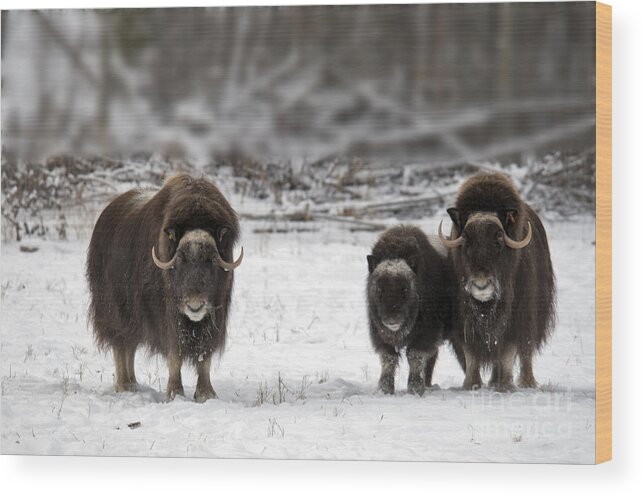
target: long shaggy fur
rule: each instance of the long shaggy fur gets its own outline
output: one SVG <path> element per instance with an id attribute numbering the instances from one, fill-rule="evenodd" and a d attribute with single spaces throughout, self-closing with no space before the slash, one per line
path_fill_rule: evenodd
<path id="1" fill-rule="evenodd" d="M 196 363 L 204 354 L 223 350 L 226 337 L 228 313 L 233 283 L 233 272 L 220 271 L 215 292 L 215 317 L 198 322 L 192 322 L 179 312 L 175 301 L 171 271 L 160 270 L 152 261 L 151 252 L 153 245 L 160 260 L 171 260 L 177 245 L 169 241 L 163 230 L 169 226 L 175 229 L 177 242 L 186 231 L 193 229 L 204 229 L 216 239 L 217 228 L 225 225 L 230 231 L 217 247 L 224 260 L 232 260 L 234 245 L 239 237 L 239 227 L 236 214 L 219 190 L 209 181 L 182 174 L 170 178 L 156 194 L 146 190 L 133 190 L 119 196 L 106 207 L 96 223 L 89 247 L 86 270 L 91 296 L 89 315 L 97 344 L 102 349 L 117 346 L 133 349 L 140 345 L 148 347 L 151 352 L 167 356 L 170 346 L 179 345 L 182 356 Z"/>
<path id="2" fill-rule="evenodd" d="M 501 289 L 501 300 L 483 304 L 475 300 L 465 291 L 463 285 L 469 275 L 467 265 L 471 256 L 466 245 L 451 249 L 449 255 L 459 286 L 457 300 L 455 341 L 461 346 L 466 343 L 472 349 L 482 365 L 491 365 L 507 345 L 514 344 L 521 359 L 528 359 L 545 344 L 555 323 L 555 281 L 545 229 L 535 211 L 520 198 L 518 191 L 506 176 L 496 173 L 482 173 L 468 179 L 460 189 L 454 209 L 448 209 L 453 221 L 452 238 L 460 236 L 469 216 L 475 212 L 490 212 L 498 215 L 508 235 L 513 239 L 523 239 L 527 231 L 527 222 L 531 223 L 533 233 L 531 242 L 523 249 L 514 249 L 505 247 L 499 262 L 488 261 L 498 278 Z"/>
<path id="3" fill-rule="evenodd" d="M 416 227 L 402 225 L 391 228 L 382 234 L 374 246 L 369 261 L 370 274 L 367 283 L 367 293 L 370 336 L 372 344 L 377 352 L 398 353 L 401 347 L 426 351 L 434 354 L 445 336 L 445 330 L 451 330 L 453 291 L 453 283 L 450 271 L 446 261 L 429 242 L 426 235 Z M 378 318 L 378 303 L 373 294 L 378 282 L 373 270 L 381 263 L 388 260 L 404 260 L 408 266 L 413 268 L 416 290 L 418 303 L 417 316 L 413 325 L 406 333 L 396 333 L 392 335 L 386 332 Z"/>

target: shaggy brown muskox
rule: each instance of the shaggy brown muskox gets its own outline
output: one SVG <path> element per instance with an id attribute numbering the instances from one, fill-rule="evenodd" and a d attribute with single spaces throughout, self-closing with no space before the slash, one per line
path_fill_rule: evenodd
<path id="1" fill-rule="evenodd" d="M 492 374 L 489 384 L 501 391 L 514 389 L 513 370 L 516 355 L 520 356 L 520 376 L 518 386 L 526 388 L 537 387 L 532 368 L 532 357 L 546 342 L 555 321 L 555 282 L 545 230 L 539 218 L 532 208 L 523 201 L 511 181 L 502 174 L 481 173 L 467 180 L 459 191 L 455 208 L 447 209 L 453 223 L 450 240 L 443 237 L 440 224 L 439 235 L 445 245 L 450 248 L 449 255 L 458 285 L 458 291 L 454 340 L 463 348 L 466 364 L 464 389 L 481 387 L 480 366 L 492 365 Z"/>
<path id="2" fill-rule="evenodd" d="M 87 276 L 91 293 L 90 316 L 97 343 L 101 349 L 113 348 L 116 372 L 116 391 L 131 391 L 137 388 L 134 366 L 135 352 L 140 345 L 165 356 L 169 369 L 167 399 L 183 393 L 181 369 L 184 358 L 195 364 L 198 373 L 195 400 L 201 402 L 217 397 L 210 381 L 211 357 L 215 351 L 223 352 L 233 280 L 233 271 L 242 261 L 243 249 L 238 260 L 232 264 L 233 247 L 239 235 L 237 215 L 215 185 L 204 179 L 194 179 L 182 173 L 169 179 L 155 195 L 151 191 L 133 190 L 119 196 L 106 207 L 96 223 L 90 243 L 87 262 Z"/>
<path id="3" fill-rule="evenodd" d="M 389 394 L 394 393 L 394 380 L 400 349 L 405 347 L 409 366 L 408 391 L 420 395 L 424 394 L 425 386 L 431 386 L 433 370 L 437 359 L 438 349 L 450 324 L 453 286 L 445 257 L 440 255 L 430 244 L 425 234 L 419 228 L 408 226 L 396 226 L 383 233 L 373 248 L 372 254 L 367 256 L 369 275 L 367 283 L 367 298 L 371 341 L 381 360 L 380 390 Z"/>

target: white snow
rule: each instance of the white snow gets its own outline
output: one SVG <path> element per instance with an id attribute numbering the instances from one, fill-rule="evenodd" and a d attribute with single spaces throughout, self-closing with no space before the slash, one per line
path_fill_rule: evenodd
<path id="1" fill-rule="evenodd" d="M 193 370 L 184 368 L 185 397 L 164 403 L 167 370 L 162 358 L 139 351 L 136 366 L 141 392 L 116 394 L 113 390 L 113 359 L 96 351 L 86 320 L 88 296 L 84 276 L 87 241 L 39 242 L 37 253 L 22 253 L 16 243 L 2 246 L 1 321 L 2 453 L 45 454 L 293 458 L 594 463 L 595 431 L 595 319 L 595 237 L 594 218 L 547 223 L 558 285 L 558 325 L 551 341 L 534 363 L 541 390 L 498 394 L 486 388 L 473 393 L 460 390 L 463 376 L 449 348 L 442 348 L 433 380 L 440 385 L 419 398 L 406 393 L 407 366 L 404 359 L 396 381 L 396 395 L 387 397 L 376 390 L 380 362 L 369 344 L 365 305 L 366 257 L 378 233 L 354 233 L 326 224 L 314 233 L 253 234 L 252 223 L 243 222 L 245 258 L 236 276 L 227 349 L 213 370 L 212 381 L 219 398 L 199 405 L 192 401 L 196 380 Z M 424 219 L 416 224 L 435 233 L 439 219 Z M 140 421 L 136 429 L 127 426 Z"/>

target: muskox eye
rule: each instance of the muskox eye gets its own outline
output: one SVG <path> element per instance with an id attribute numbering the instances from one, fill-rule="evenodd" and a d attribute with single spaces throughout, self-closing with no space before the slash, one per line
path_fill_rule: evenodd
<path id="1" fill-rule="evenodd" d="M 402 292 L 403 294 L 403 296 L 407 296 L 408 294 L 408 288 L 404 288 Z"/>

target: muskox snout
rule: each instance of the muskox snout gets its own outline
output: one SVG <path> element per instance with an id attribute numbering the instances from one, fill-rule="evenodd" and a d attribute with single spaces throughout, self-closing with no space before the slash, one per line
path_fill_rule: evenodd
<path id="1" fill-rule="evenodd" d="M 475 279 L 472 280 L 472 284 L 479 290 L 484 290 L 489 287 L 490 284 L 492 284 L 492 279 L 488 277 L 487 278 Z"/>
<path id="2" fill-rule="evenodd" d="M 398 319 L 384 319 L 382 322 L 389 330 L 395 332 L 399 331 L 402 326 L 402 321 Z"/>
<path id="3" fill-rule="evenodd" d="M 486 302 L 494 298 L 497 293 L 497 286 L 495 278 L 487 276 L 470 277 L 465 288 L 468 293 L 475 299 L 481 302 Z"/>
<path id="4" fill-rule="evenodd" d="M 208 305 L 206 300 L 201 297 L 188 297 L 183 300 L 182 305 L 181 311 L 192 321 L 199 321 L 204 318 L 208 311 Z"/>
<path id="5" fill-rule="evenodd" d="M 195 313 L 199 312 L 205 305 L 205 301 L 196 302 L 192 301 L 186 303 L 187 306 L 189 310 Z"/>
<path id="6" fill-rule="evenodd" d="M 399 331 L 403 326 L 406 320 L 406 315 L 404 312 L 400 312 L 398 307 L 397 309 L 388 308 L 388 311 L 382 312 L 381 317 L 381 323 L 389 330 L 393 332 Z"/>

